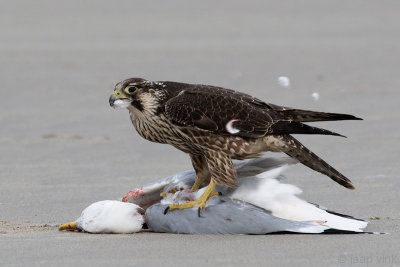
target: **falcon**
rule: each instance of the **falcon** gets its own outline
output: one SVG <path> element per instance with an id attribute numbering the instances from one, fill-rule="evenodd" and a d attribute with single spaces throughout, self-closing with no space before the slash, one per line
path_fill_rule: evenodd
<path id="1" fill-rule="evenodd" d="M 303 122 L 347 120 L 362 120 L 349 114 L 328 113 L 304 110 L 270 104 L 244 93 L 215 86 L 164 81 L 154 82 L 139 78 L 130 78 L 118 83 L 109 99 L 110 106 L 116 108 L 127 108 L 132 122 L 138 133 L 144 138 L 150 141 L 171 145 L 184 152 L 189 154 L 197 177 L 191 190 L 197 190 L 203 184 L 208 184 L 203 194 L 196 200 L 181 204 L 173 204 L 169 206 L 169 210 L 197 207 L 201 210 L 205 205 L 207 200 L 218 193 L 213 191 L 217 185 L 232 187 L 237 186 L 236 173 L 232 163 L 232 159 L 244 159 L 261 157 L 261 153 L 268 151 L 283 152 L 298 160 L 303 164 L 316 171 L 326 175 L 336 182 L 349 189 L 354 189 L 351 181 L 320 158 L 294 138 L 291 134 L 314 134 L 343 136 L 337 133 L 305 124 Z"/>

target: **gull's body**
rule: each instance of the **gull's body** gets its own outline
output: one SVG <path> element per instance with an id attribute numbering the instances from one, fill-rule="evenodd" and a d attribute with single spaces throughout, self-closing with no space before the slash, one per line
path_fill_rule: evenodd
<path id="1" fill-rule="evenodd" d="M 94 203 L 84 210 L 79 218 L 74 222 L 61 226 L 60 230 L 81 230 L 92 233 L 132 233 L 141 231 L 144 219 L 151 230 L 158 232 L 197 234 L 264 234 L 280 232 L 307 233 L 346 232 L 362 232 L 368 223 L 348 216 L 328 211 L 320 206 L 306 202 L 297 196 L 302 192 L 298 187 L 279 181 L 285 179 L 281 173 L 290 165 L 297 162 L 290 158 L 273 159 L 269 158 L 260 158 L 240 162 L 235 164 L 238 177 L 238 188 L 218 187 L 223 195 L 210 198 L 199 219 L 197 215 L 197 210 L 187 209 L 164 215 L 163 210 L 171 204 L 175 205 L 186 201 L 195 199 L 204 192 L 206 187 L 194 192 L 187 189 L 192 187 L 195 182 L 196 175 L 194 171 L 181 172 L 146 185 L 140 186 L 130 192 L 123 198 L 124 202 L 108 200 Z M 173 193 L 167 193 L 163 199 L 159 198 L 160 192 L 169 192 L 180 188 L 186 189 Z M 140 214 L 146 211 L 145 218 Z"/>

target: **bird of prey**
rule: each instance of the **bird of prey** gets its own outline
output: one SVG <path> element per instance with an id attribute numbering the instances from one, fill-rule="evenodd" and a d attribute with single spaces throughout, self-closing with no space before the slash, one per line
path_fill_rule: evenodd
<path id="1" fill-rule="evenodd" d="M 237 186 L 236 173 L 232 163 L 232 159 L 243 159 L 260 157 L 262 152 L 269 151 L 285 153 L 312 169 L 326 175 L 346 188 L 354 189 L 351 181 L 320 158 L 294 138 L 291 134 L 317 134 L 342 136 L 333 132 L 304 124 L 304 122 L 346 120 L 361 120 L 353 115 L 319 112 L 297 109 L 271 104 L 246 94 L 216 86 L 165 81 L 154 82 L 139 78 L 130 78 L 116 84 L 113 94 L 109 98 L 110 105 L 115 108 L 127 108 L 132 122 L 137 131 L 143 138 L 155 142 L 172 145 L 182 151 L 189 154 L 196 174 L 196 180 L 191 190 L 196 190 L 204 183 L 208 185 L 203 194 L 196 200 L 181 204 L 173 204 L 169 206 L 169 210 L 190 208 L 195 207 L 203 208 L 210 197 L 218 193 L 213 191 L 217 185 L 232 187 Z"/>

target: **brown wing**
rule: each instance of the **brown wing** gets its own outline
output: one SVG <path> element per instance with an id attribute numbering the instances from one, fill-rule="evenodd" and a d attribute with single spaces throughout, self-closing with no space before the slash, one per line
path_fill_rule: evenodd
<path id="1" fill-rule="evenodd" d="M 296 133 L 311 134 L 322 134 L 339 135 L 332 132 L 303 124 L 287 118 L 282 114 L 270 108 L 269 105 L 258 99 L 242 93 L 227 89 L 216 87 L 201 85 L 182 90 L 178 95 L 170 99 L 165 105 L 165 112 L 167 117 L 174 123 L 181 126 L 195 127 L 215 133 L 228 135 L 232 134 L 227 131 L 226 126 L 229 121 L 234 120 L 232 126 L 240 131 L 236 135 L 244 137 L 260 137 L 269 134 L 292 134 Z"/>
<path id="2" fill-rule="evenodd" d="M 281 114 L 286 118 L 294 121 L 301 122 L 305 122 L 326 121 L 349 120 L 361 120 L 363 119 L 348 114 L 332 113 L 312 111 L 292 108 L 288 107 L 280 106 L 268 103 L 268 106 L 275 111 Z"/>

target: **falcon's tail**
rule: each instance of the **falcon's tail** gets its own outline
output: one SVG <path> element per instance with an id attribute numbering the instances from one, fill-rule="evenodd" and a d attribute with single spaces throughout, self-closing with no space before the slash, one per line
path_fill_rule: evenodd
<path id="1" fill-rule="evenodd" d="M 312 134 L 329 135 L 345 137 L 343 135 L 324 129 L 307 125 L 299 122 L 291 121 L 278 121 L 271 126 L 272 131 L 280 134 Z"/>
<path id="2" fill-rule="evenodd" d="M 268 104 L 271 108 L 283 115 L 285 118 L 290 119 L 297 122 L 305 122 L 326 121 L 349 120 L 362 120 L 362 118 L 355 117 L 355 116 L 347 114 L 321 112 L 306 110 L 289 108 L 289 107 L 278 106 L 273 104 Z"/>
<path id="3" fill-rule="evenodd" d="M 347 114 L 333 113 L 318 112 L 305 110 L 295 109 L 291 109 L 293 110 L 288 110 L 280 112 L 286 117 L 288 117 L 298 122 L 305 122 L 326 121 L 348 120 L 362 120 L 362 118 L 359 118 L 352 115 Z"/>
<path id="4" fill-rule="evenodd" d="M 331 179 L 345 187 L 351 189 L 355 189 L 350 180 L 343 175 L 304 146 L 297 140 L 293 137 L 289 135 L 282 136 L 287 147 L 283 152 L 294 158 L 298 159 L 301 163 L 314 170 L 330 177 Z"/>

